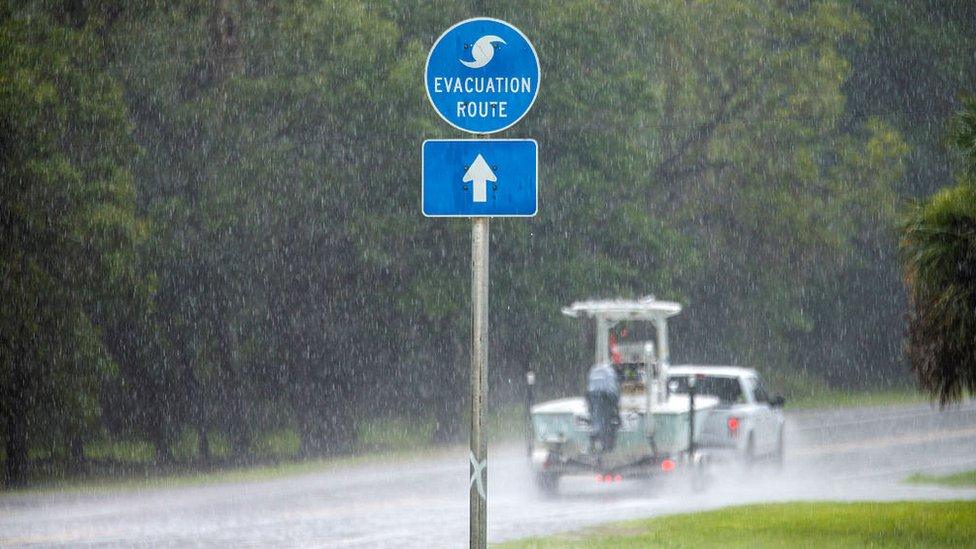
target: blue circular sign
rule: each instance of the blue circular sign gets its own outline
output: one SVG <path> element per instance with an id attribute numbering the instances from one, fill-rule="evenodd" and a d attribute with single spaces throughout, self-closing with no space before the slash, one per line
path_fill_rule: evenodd
<path id="1" fill-rule="evenodd" d="M 433 45 L 427 59 L 425 74 L 427 95 L 436 112 L 450 125 L 463 131 L 478 134 L 489 134 L 507 129 L 520 120 L 530 109 L 538 93 L 540 70 L 537 53 L 523 33 L 507 22 L 490 18 L 475 18 L 460 22 L 443 33 Z"/>

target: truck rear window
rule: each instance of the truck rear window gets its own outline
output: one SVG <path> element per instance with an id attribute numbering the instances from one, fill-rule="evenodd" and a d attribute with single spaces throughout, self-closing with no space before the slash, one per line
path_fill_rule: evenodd
<path id="1" fill-rule="evenodd" d="M 738 378 L 717 376 L 706 376 L 697 380 L 696 387 L 696 394 L 704 394 L 718 397 L 722 405 L 727 405 L 744 402 L 741 387 Z M 688 394 L 688 376 L 668 376 L 671 383 L 677 382 L 677 388 L 671 392 L 683 394 Z"/>

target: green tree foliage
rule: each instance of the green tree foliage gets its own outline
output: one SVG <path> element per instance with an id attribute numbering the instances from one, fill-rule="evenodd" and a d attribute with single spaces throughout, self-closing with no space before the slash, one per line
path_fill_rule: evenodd
<path id="1" fill-rule="evenodd" d="M 879 245 L 877 228 L 890 220 L 894 196 L 887 183 L 898 178 L 898 162 L 903 152 L 898 134 L 878 119 L 851 126 L 843 124 L 845 100 L 841 87 L 851 73 L 850 63 L 840 55 L 839 46 L 862 30 L 864 21 L 844 3 L 731 3 L 728 10 L 713 10 L 706 3 L 682 12 L 679 36 L 686 36 L 684 47 L 666 57 L 688 59 L 673 71 L 673 104 L 664 108 L 673 129 L 662 138 L 664 158 L 659 171 L 669 199 L 660 203 L 677 206 L 675 223 L 694 236 L 706 265 L 689 276 L 691 339 L 703 342 L 703 360 L 757 364 L 775 371 L 785 368 L 811 370 L 819 377 L 865 364 L 830 357 L 829 332 L 855 315 L 848 308 L 841 319 L 822 312 L 837 291 L 836 282 L 860 258 L 859 240 L 864 247 Z M 701 41 L 693 29 L 704 24 L 708 24 Z"/>
<path id="2" fill-rule="evenodd" d="M 50 376 L 0 388 L 6 406 L 26 406 L 38 414 L 31 444 L 57 445 L 73 432 L 150 440 L 164 461 L 177 440 L 195 434 L 201 460 L 211 459 L 211 438 L 226 439 L 236 460 L 249 460 L 257 437 L 270 430 L 296 429 L 306 455 L 352 450 L 362 419 L 396 415 L 435 421 L 435 441 L 458 439 L 467 391 L 469 228 L 464 221 L 426 220 L 419 215 L 419 145 L 424 138 L 458 137 L 437 119 L 424 97 L 422 74 L 426 52 L 444 28 L 476 13 L 510 20 L 530 36 L 541 56 L 543 85 L 534 111 L 503 137 L 532 136 L 540 142 L 541 213 L 535 219 L 492 222 L 491 386 L 497 401 L 517 397 L 526 368 L 536 369 L 543 396 L 575 390 L 591 356 L 586 332 L 558 312 L 575 298 L 654 294 L 688 305 L 673 330 L 676 361 L 751 363 L 785 378 L 849 383 L 897 373 L 899 296 L 892 230 L 897 196 L 916 188 L 904 158 L 927 155 L 894 104 L 872 108 L 871 95 L 902 73 L 864 74 L 888 53 L 879 46 L 892 31 L 912 45 L 918 37 L 886 27 L 896 11 L 871 2 L 764 0 L 677 2 L 672 0 L 335 3 L 228 0 L 171 3 L 94 1 L 32 2 L 4 9 L 3 80 L 4 230 L 18 236 L 4 239 L 3 375 L 51 363 Z M 76 253 L 106 203 L 118 209 L 106 238 Z M 966 21 L 945 16 L 952 38 L 972 38 Z M 960 72 L 946 68 L 940 102 Z M 58 383 L 69 364 L 87 373 Z M 938 41 L 931 54 L 960 60 Z M 914 58 L 907 45 L 889 53 L 894 59 Z M 43 276 L 22 275 L 33 256 Z M 918 27 L 934 39 L 935 18 Z"/>
<path id="3" fill-rule="evenodd" d="M 537 248 L 520 241 L 515 249 L 534 251 L 535 259 L 548 263 L 558 252 L 560 285 L 547 292 L 535 291 L 546 284 L 519 272 L 527 294 L 548 300 L 530 324 L 549 326 L 559 303 L 585 296 L 652 291 L 687 301 L 690 308 L 677 320 L 675 347 L 687 361 L 751 363 L 775 372 L 805 370 L 815 377 L 851 380 L 853 366 L 892 371 L 894 352 L 872 354 L 857 350 L 857 343 L 876 348 L 876 340 L 836 341 L 839 332 L 858 333 L 838 317 L 856 318 L 851 306 L 876 292 L 871 270 L 879 268 L 876 258 L 894 246 L 884 228 L 892 222 L 895 198 L 890 182 L 899 180 L 905 147 L 898 133 L 880 118 L 849 122 L 842 87 L 852 71 L 839 48 L 865 29 L 865 22 L 844 3 L 725 2 L 721 11 L 708 3 L 679 4 L 661 1 L 594 6 L 591 2 L 564 3 L 558 11 L 542 3 L 533 12 L 520 5 L 498 13 L 517 22 L 548 46 L 539 113 L 526 120 L 527 134 L 541 136 L 542 150 L 558 151 L 550 157 L 542 203 L 561 206 L 542 209 L 537 225 L 510 229 L 556 237 Z M 548 345 L 534 360 L 560 369 L 564 360 L 545 357 Z M 838 278 L 858 279 L 860 285 L 837 287 Z M 551 265 L 526 271 L 552 277 Z M 893 271 L 885 273 L 892 286 L 898 283 Z M 874 302 L 858 306 L 873 313 Z M 586 18 L 601 9 L 602 18 Z"/>
<path id="4" fill-rule="evenodd" d="M 893 2 L 885 0 L 857 0 L 852 2 L 867 24 L 844 48 L 854 69 L 844 87 L 850 114 L 858 118 L 880 113 L 902 133 L 910 147 L 906 162 L 906 175 L 894 185 L 900 193 L 910 196 L 928 196 L 953 176 L 953 152 L 944 147 L 945 121 L 959 108 L 958 93 L 971 88 L 976 78 L 976 66 L 970 54 L 976 47 L 976 3 L 957 0 L 920 0 L 909 2 Z"/>
<path id="5" fill-rule="evenodd" d="M 962 159 L 965 172 L 971 176 L 976 175 L 976 96 L 969 96 L 963 103 L 964 109 L 957 113 L 950 128 L 949 136 L 951 145 L 959 152 Z"/>
<path id="6" fill-rule="evenodd" d="M 100 337 L 116 310 L 139 293 L 134 281 L 135 245 L 143 231 L 135 216 L 135 194 L 127 162 L 135 152 L 120 88 L 100 69 L 89 54 L 99 48 L 89 35 L 59 26 L 43 16 L 30 19 L 4 18 L 0 26 L 0 135 L 0 278 L 3 282 L 0 307 L 0 410 L 5 444 L 6 480 L 15 484 L 25 481 L 28 445 L 66 448 L 64 441 L 71 440 L 75 459 L 87 426 L 97 418 L 98 379 L 115 367 Z"/>
<path id="7" fill-rule="evenodd" d="M 378 322 L 392 318 L 389 293 L 374 291 L 390 277 L 388 268 L 371 248 L 377 215 L 363 212 L 370 200 L 391 206 L 410 178 L 400 160 L 410 120 L 395 114 L 410 110 L 420 90 L 415 81 L 423 56 L 417 45 L 407 46 L 405 60 L 396 27 L 355 4 L 326 8 L 313 3 L 276 7 L 218 2 L 204 8 L 175 9 L 155 16 L 155 32 L 139 40 L 145 25 L 139 17 L 118 24 L 118 72 L 125 83 L 140 129 L 138 139 L 147 152 L 134 166 L 146 211 L 159 228 L 148 253 L 160 285 L 157 320 L 176 359 L 174 367 L 190 411 L 189 424 L 202 432 L 213 430 L 229 433 L 238 453 L 246 453 L 254 428 L 295 420 L 308 453 L 347 447 L 354 434 L 352 398 L 365 390 L 362 371 L 384 355 L 376 353 L 392 342 L 376 335 Z"/>
<path id="8" fill-rule="evenodd" d="M 921 387 L 945 404 L 961 399 L 964 391 L 976 392 L 976 167 L 976 98 L 965 101 L 965 108 L 955 116 L 951 140 L 964 158 L 967 169 L 960 177 L 957 185 L 941 190 L 929 199 L 912 206 L 903 224 L 901 245 L 905 270 L 905 278 L 910 294 L 910 306 L 907 350 L 913 372 Z"/>

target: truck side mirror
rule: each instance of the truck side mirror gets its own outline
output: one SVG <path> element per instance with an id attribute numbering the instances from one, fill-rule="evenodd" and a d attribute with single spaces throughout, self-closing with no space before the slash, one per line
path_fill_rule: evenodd
<path id="1" fill-rule="evenodd" d="M 776 395 L 770 399 L 770 404 L 772 407 L 781 408 L 785 405 L 785 398 L 780 395 Z"/>

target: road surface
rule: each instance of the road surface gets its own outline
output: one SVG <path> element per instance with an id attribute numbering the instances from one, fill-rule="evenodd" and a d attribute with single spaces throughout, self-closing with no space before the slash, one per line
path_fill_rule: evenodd
<path id="1" fill-rule="evenodd" d="M 287 546 L 368 547 L 463 547 L 467 540 L 467 451 L 460 449 L 431 458 L 392 463 L 347 466 L 269 480 L 186 487 L 121 489 L 94 493 L 31 493 L 0 496 L 0 545 L 27 546 L 183 546 L 192 545 L 248 547 Z M 718 480 L 705 495 L 694 495 L 685 481 L 675 477 L 670 483 L 654 484 L 637 480 L 606 484 L 587 478 L 564 479 L 558 499 L 537 495 L 526 467 L 524 448 L 511 445 L 491 448 L 489 473 L 489 540 L 495 541 L 576 529 L 609 521 L 721 507 L 741 503 L 799 500 L 876 500 L 976 498 L 976 490 L 907 485 L 900 481 L 913 472 L 943 473 L 976 468 L 976 401 L 943 412 L 921 405 L 788 413 L 787 462 L 782 474 L 761 466 L 744 479 L 738 469 L 717 471 Z"/>

